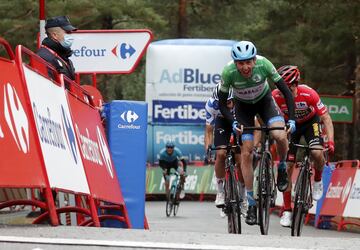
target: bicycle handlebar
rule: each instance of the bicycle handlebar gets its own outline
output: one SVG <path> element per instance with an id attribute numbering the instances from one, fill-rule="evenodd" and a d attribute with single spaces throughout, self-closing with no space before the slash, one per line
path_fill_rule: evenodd
<path id="1" fill-rule="evenodd" d="M 300 148 L 311 150 L 320 150 L 325 151 L 325 152 L 329 150 L 328 148 L 323 149 L 325 148 L 314 147 L 310 147 L 312 146 L 302 144 L 290 143 L 290 145 Z"/>
<path id="2" fill-rule="evenodd" d="M 225 150 L 223 149 L 227 150 L 229 149 L 229 150 L 238 148 L 240 146 L 238 145 L 226 145 L 228 146 L 223 146 L 211 147 L 210 150 L 212 151 L 221 150 Z"/>
<path id="3" fill-rule="evenodd" d="M 261 126 L 259 127 L 255 126 L 253 127 L 243 127 L 244 132 L 245 131 L 254 130 L 266 131 L 279 130 L 286 130 L 286 126 L 280 127 L 273 127 Z"/>

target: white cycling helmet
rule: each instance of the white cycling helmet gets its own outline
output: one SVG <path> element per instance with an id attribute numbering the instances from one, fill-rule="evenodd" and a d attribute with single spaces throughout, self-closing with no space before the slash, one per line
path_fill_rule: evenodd
<path id="1" fill-rule="evenodd" d="M 257 52 L 255 45 L 252 42 L 248 41 L 241 41 L 239 42 L 234 44 L 231 51 L 231 55 L 233 59 L 233 60 L 238 61 L 248 60 L 253 58 L 256 56 Z"/>

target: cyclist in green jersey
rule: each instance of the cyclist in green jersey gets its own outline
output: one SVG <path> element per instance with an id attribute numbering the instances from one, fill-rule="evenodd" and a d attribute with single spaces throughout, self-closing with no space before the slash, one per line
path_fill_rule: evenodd
<path id="1" fill-rule="evenodd" d="M 242 127 L 254 126 L 254 116 L 258 114 L 265 124 L 270 127 L 280 127 L 285 126 L 285 121 L 279 109 L 272 98 L 271 91 L 267 79 L 271 79 L 284 96 L 289 110 L 288 130 L 275 130 L 271 131 L 271 135 L 275 140 L 277 144 L 277 150 L 280 157 L 280 162 L 278 166 L 277 186 L 280 191 L 286 190 L 288 183 L 286 169 L 286 157 L 288 149 L 287 131 L 292 133 L 296 131 L 294 116 L 294 101 L 291 93 L 286 84 L 276 70 L 272 63 L 264 57 L 257 54 L 256 48 L 252 42 L 246 41 L 241 41 L 234 44 L 231 51 L 232 61 L 227 64 L 223 70 L 222 75 L 222 83 L 219 95 L 220 110 L 224 117 L 231 122 L 234 132 L 241 134 L 241 138 L 243 142 L 241 149 L 241 166 L 247 192 L 248 204 L 249 205 L 246 217 L 246 224 L 253 225 L 257 223 L 257 212 L 256 203 L 253 197 L 253 171 L 252 164 L 254 141 L 253 131 L 242 131 Z M 235 105 L 235 116 L 227 109 L 226 104 L 228 93 L 232 86 Z"/>

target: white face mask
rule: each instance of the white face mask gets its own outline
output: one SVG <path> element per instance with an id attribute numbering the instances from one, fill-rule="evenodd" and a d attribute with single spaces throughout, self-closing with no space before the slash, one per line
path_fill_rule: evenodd
<path id="1" fill-rule="evenodd" d="M 65 48 L 70 48 L 72 46 L 74 39 L 74 37 L 69 34 L 65 34 L 64 36 L 64 40 L 59 43 Z"/>

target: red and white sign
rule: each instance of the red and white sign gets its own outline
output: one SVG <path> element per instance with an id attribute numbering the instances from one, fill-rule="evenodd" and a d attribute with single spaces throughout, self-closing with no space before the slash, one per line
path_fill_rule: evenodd
<path id="1" fill-rule="evenodd" d="M 36 143 L 37 139 L 34 134 L 34 130 L 29 115 L 29 108 L 26 103 L 26 98 L 20 78 L 18 70 L 15 63 L 4 60 L 0 60 L 0 148 L 0 167 L 1 171 L 0 178 L 0 183 L 2 187 L 6 186 L 17 187 L 45 186 L 45 176 L 43 174 L 39 152 Z"/>
<path id="2" fill-rule="evenodd" d="M 330 183 L 328 188 L 326 192 L 326 196 L 323 203 L 320 214 L 323 215 L 342 216 L 347 202 L 349 197 L 351 188 L 355 177 L 356 169 L 351 167 L 351 165 L 344 165 L 335 169 L 332 175 Z"/>
<path id="3" fill-rule="evenodd" d="M 78 141 L 82 158 L 92 195 L 103 200 L 116 203 L 123 203 L 123 198 L 120 189 L 117 177 L 113 164 L 103 128 L 101 122 L 99 112 L 85 103 L 80 101 L 71 94 L 67 94 L 71 111 L 74 114 L 73 119 L 76 136 Z"/>
<path id="4" fill-rule="evenodd" d="M 145 30 L 97 30 L 89 31 L 85 30 L 73 32 L 74 42 L 72 46 L 73 54 L 71 58 L 74 64 L 77 73 L 131 73 L 137 65 L 145 52 L 148 45 L 152 39 L 152 35 L 151 31 L 143 29 Z"/>
<path id="5" fill-rule="evenodd" d="M 35 122 L 37 129 L 38 139 L 40 143 L 51 188 L 58 188 L 81 193 L 89 194 L 89 189 L 81 158 L 69 109 L 64 88 L 55 84 L 48 79 L 31 70 L 27 67 L 23 66 L 25 78 Z"/>
<path id="6" fill-rule="evenodd" d="M 360 171 L 358 168 L 350 191 L 346 206 L 344 210 L 343 216 L 346 217 L 360 218 Z"/>

